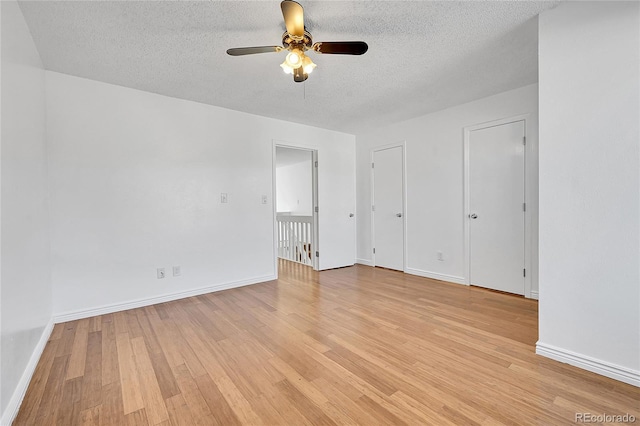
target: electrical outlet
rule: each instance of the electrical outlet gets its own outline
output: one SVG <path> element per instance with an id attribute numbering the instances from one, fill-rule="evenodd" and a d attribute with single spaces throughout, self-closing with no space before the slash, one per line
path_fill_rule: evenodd
<path id="1" fill-rule="evenodd" d="M 220 202 L 223 203 L 228 203 L 228 194 L 226 193 L 221 193 Z"/>
<path id="2" fill-rule="evenodd" d="M 443 252 L 441 251 L 437 251 L 437 260 L 440 261 L 444 261 Z"/>
<path id="3" fill-rule="evenodd" d="M 262 195 L 262 196 L 261 200 L 262 204 L 267 204 L 268 200 L 268 199 L 267 195 Z"/>
<path id="4" fill-rule="evenodd" d="M 165 269 L 163 268 L 157 268 L 157 277 L 158 279 L 162 279 L 165 278 Z"/>
<path id="5" fill-rule="evenodd" d="M 179 266 L 173 266 L 172 271 L 173 271 L 173 275 L 174 277 L 181 276 L 181 266 L 177 265 Z"/>

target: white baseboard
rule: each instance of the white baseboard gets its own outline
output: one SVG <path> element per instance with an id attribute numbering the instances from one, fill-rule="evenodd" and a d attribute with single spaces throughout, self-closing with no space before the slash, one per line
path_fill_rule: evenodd
<path id="1" fill-rule="evenodd" d="M 530 296 L 531 299 L 539 300 L 539 295 L 538 291 L 531 291 Z"/>
<path id="2" fill-rule="evenodd" d="M 406 268 L 404 272 L 410 274 L 424 277 L 444 281 L 451 282 L 459 284 L 466 285 L 465 278 L 463 277 L 449 275 L 443 274 L 427 271 L 411 268 Z"/>
<path id="3" fill-rule="evenodd" d="M 41 356 L 53 330 L 54 322 L 52 318 L 45 326 L 38 342 L 35 347 L 9 402 L 0 420 L 0 425 L 7 426 L 12 424 L 16 417 L 30 382 Z"/>
<path id="4" fill-rule="evenodd" d="M 136 300 L 73 311 L 55 314 L 53 319 L 55 323 L 60 323 L 112 313 L 176 300 L 208 293 L 250 285 L 277 279 L 276 275 L 270 275 L 268 276 L 258 277 L 245 280 L 219 284 L 195 289 L 182 292 L 178 292 L 149 298 Z"/>
<path id="5" fill-rule="evenodd" d="M 570 351 L 540 342 L 536 342 L 536 353 L 540 355 L 590 371 L 610 378 L 636 386 L 640 388 L 640 371 L 637 371 L 600 360 L 581 354 Z"/>
<path id="6" fill-rule="evenodd" d="M 368 266 L 375 266 L 372 260 L 366 259 L 356 258 L 356 263 Z"/>

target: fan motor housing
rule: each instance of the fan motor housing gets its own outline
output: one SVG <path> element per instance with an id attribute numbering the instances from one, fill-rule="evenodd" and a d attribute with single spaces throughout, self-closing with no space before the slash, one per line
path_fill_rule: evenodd
<path id="1" fill-rule="evenodd" d="M 286 31 L 283 34 L 282 39 L 282 43 L 285 49 L 290 50 L 294 48 L 297 48 L 304 51 L 311 49 L 312 45 L 312 37 L 309 32 L 305 30 L 302 39 L 300 39 L 291 35 Z"/>

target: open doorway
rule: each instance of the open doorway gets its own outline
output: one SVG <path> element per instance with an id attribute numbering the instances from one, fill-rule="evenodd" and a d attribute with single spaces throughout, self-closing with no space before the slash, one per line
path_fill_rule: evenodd
<path id="1" fill-rule="evenodd" d="M 275 179 L 275 210 L 276 260 L 281 260 L 303 264 L 318 270 L 318 231 L 317 186 L 317 151 L 280 145 L 275 145 L 274 173 Z"/>

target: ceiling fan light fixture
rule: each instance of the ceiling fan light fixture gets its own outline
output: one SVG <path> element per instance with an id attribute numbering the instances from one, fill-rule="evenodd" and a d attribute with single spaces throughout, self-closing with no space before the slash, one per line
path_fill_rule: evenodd
<path id="1" fill-rule="evenodd" d="M 286 74 L 293 74 L 294 70 L 293 68 L 288 65 L 286 61 L 281 64 L 280 65 L 280 66 Z"/>
<path id="2" fill-rule="evenodd" d="M 310 58 L 306 56 L 305 52 L 311 50 L 318 54 L 361 55 L 367 52 L 368 46 L 364 41 L 313 42 L 311 34 L 305 29 L 303 8 L 296 0 L 282 0 L 281 5 L 286 30 L 282 36 L 282 46 L 265 46 L 245 47 L 228 49 L 227 54 L 233 56 L 239 56 L 263 53 L 288 51 L 284 61 L 280 66 L 286 74 L 292 75 L 295 82 L 305 82 L 316 66 Z"/>
<path id="3" fill-rule="evenodd" d="M 302 62 L 302 66 L 305 73 L 308 74 L 312 73 L 312 72 L 317 65 L 307 56 L 305 54 L 305 56 Z"/>
<path id="4" fill-rule="evenodd" d="M 305 57 L 304 53 L 300 50 L 298 49 L 294 49 L 290 51 L 290 52 L 286 57 L 285 62 L 290 68 L 295 69 L 296 69 L 301 66 L 304 57 Z"/>

